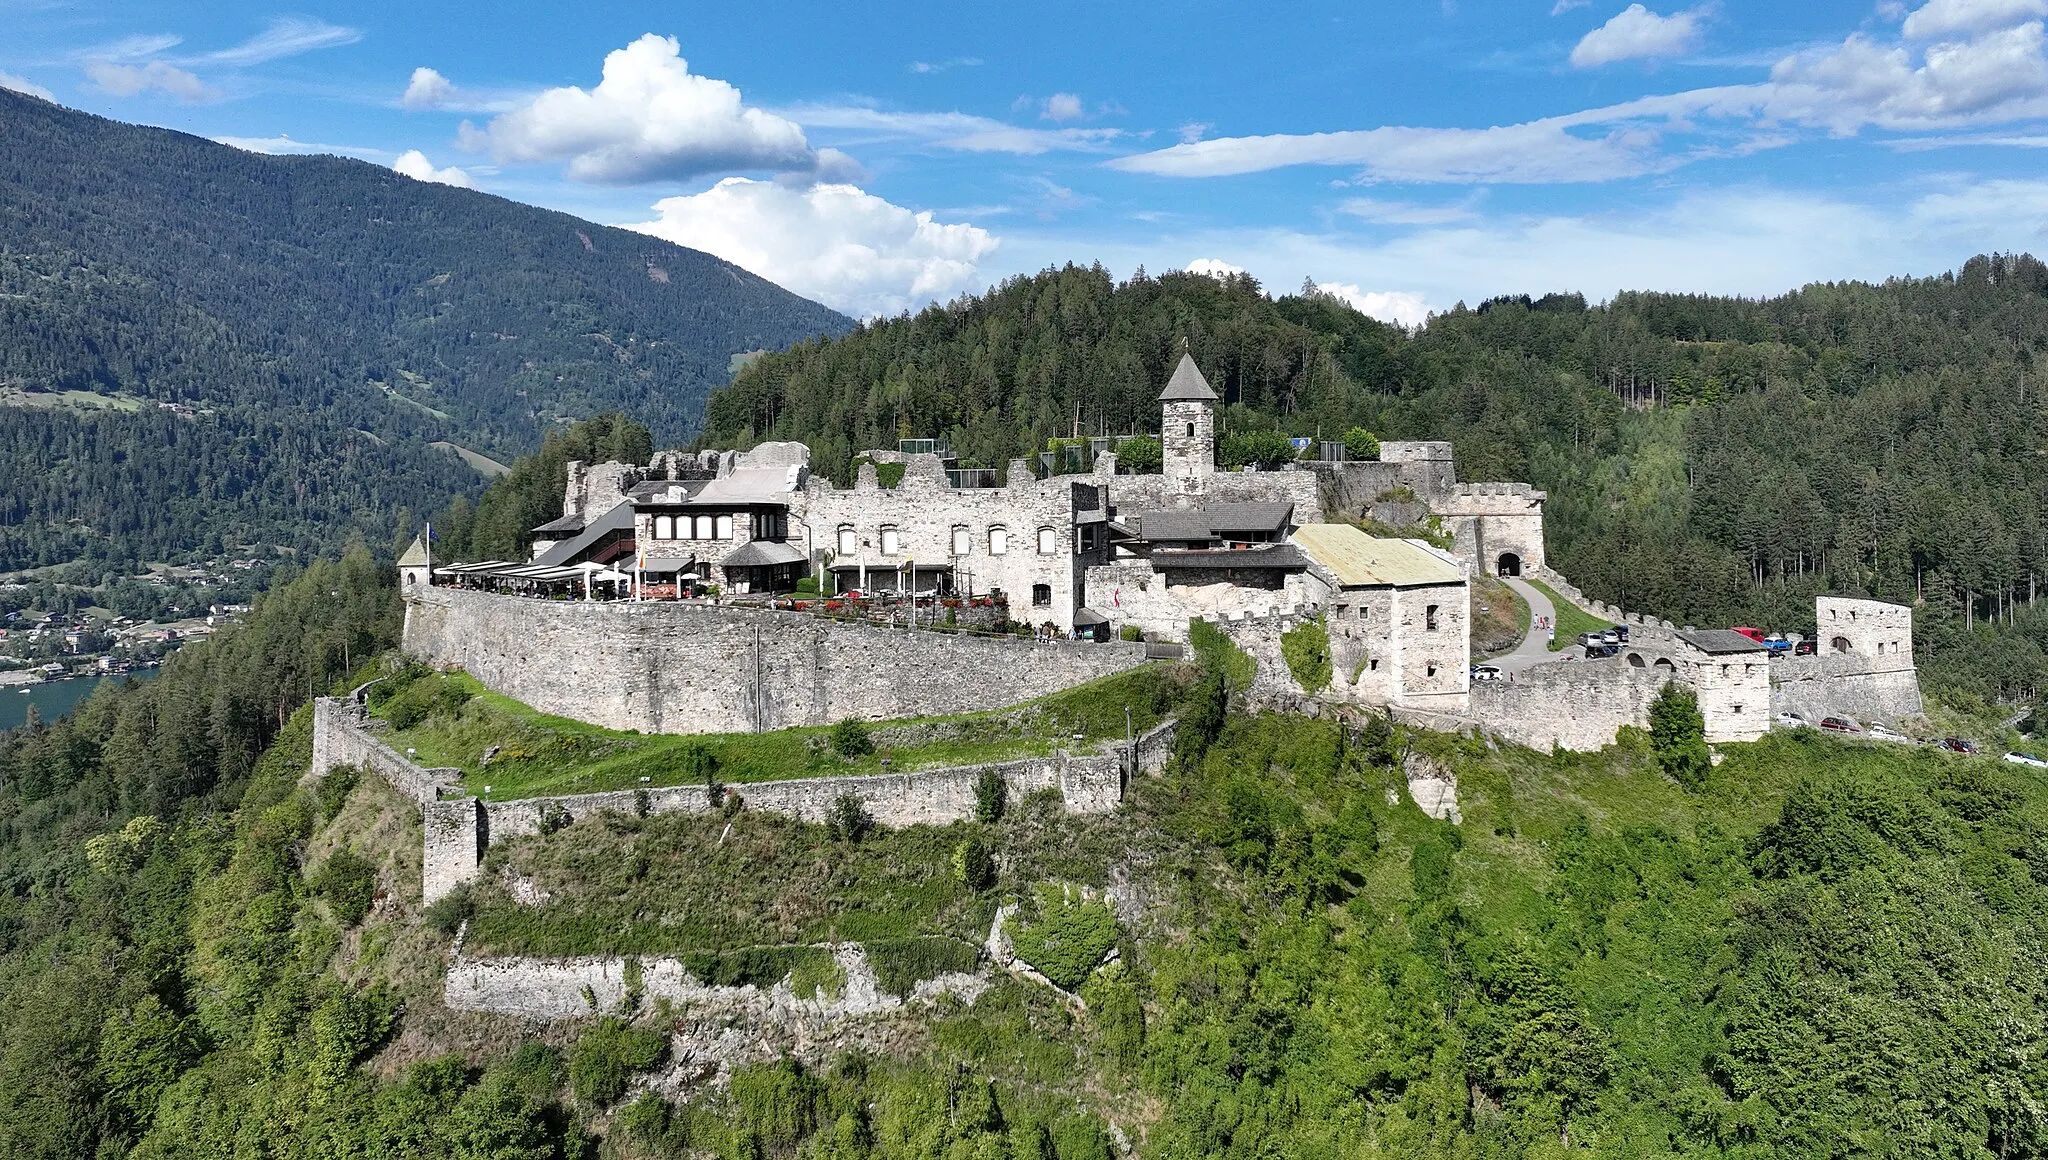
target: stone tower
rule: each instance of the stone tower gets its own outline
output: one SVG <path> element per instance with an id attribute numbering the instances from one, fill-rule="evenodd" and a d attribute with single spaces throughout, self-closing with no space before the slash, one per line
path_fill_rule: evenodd
<path id="1" fill-rule="evenodd" d="M 418 536 L 397 561 L 402 596 L 411 596 L 418 590 L 430 584 L 431 564 L 430 552 L 423 538 Z"/>
<path id="2" fill-rule="evenodd" d="M 1214 473 L 1214 404 L 1218 399 L 1190 355 L 1184 354 L 1159 398 L 1162 408 L 1162 431 L 1163 473 L 1168 479 L 1177 481 L 1183 491 L 1199 491 L 1208 477 Z"/>

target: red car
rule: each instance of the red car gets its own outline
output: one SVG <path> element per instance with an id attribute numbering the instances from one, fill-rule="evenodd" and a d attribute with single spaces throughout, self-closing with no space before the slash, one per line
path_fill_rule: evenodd
<path id="1" fill-rule="evenodd" d="M 1973 743 L 1964 739 L 1954 737 L 1942 738 L 1937 744 L 1940 748 L 1955 753 L 1973 755 L 1979 752 L 1978 747 Z"/>
<path id="2" fill-rule="evenodd" d="M 1730 630 L 1746 637 L 1759 644 L 1765 643 L 1765 633 L 1761 629 L 1753 627 L 1737 626 Z"/>
<path id="3" fill-rule="evenodd" d="M 1860 733 L 1864 731 L 1851 721 L 1837 717 L 1824 717 L 1820 722 L 1820 727 L 1824 730 L 1842 733 Z"/>

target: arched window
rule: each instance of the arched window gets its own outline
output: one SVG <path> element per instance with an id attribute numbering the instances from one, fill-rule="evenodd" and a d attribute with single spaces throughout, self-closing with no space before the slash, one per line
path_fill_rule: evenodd
<path id="1" fill-rule="evenodd" d="M 715 521 L 711 515 L 699 515 L 694 518 L 694 538 L 700 540 L 709 540 L 714 538 L 715 528 Z"/>
<path id="2" fill-rule="evenodd" d="M 654 523 L 654 538 L 662 540 L 674 540 L 674 518 L 669 515 L 656 516 Z"/>
<path id="3" fill-rule="evenodd" d="M 1643 656 L 1638 653 L 1630 653 L 1627 658 L 1628 662 L 1631 667 L 1640 668 L 1646 667 L 1646 662 Z"/>
<path id="4" fill-rule="evenodd" d="M 1037 551 L 1041 554 L 1049 555 L 1057 552 L 1057 533 L 1054 528 L 1048 526 L 1039 528 L 1037 532 Z"/>
<path id="5" fill-rule="evenodd" d="M 1832 650 L 1838 653 L 1848 653 L 1852 651 L 1852 647 L 1848 639 L 1842 636 L 1834 636 L 1829 644 Z"/>
<path id="6" fill-rule="evenodd" d="M 955 556 L 965 556 L 971 552 L 971 534 L 967 526 L 955 526 L 951 533 L 951 554 Z"/>
<path id="7" fill-rule="evenodd" d="M 1185 433 L 1186 437 L 1193 438 L 1196 433 L 1196 425 L 1191 422 L 1186 424 Z"/>
<path id="8" fill-rule="evenodd" d="M 885 526 L 880 529 L 880 542 L 882 555 L 896 555 L 900 550 L 900 537 L 899 530 L 894 526 Z"/>
<path id="9" fill-rule="evenodd" d="M 1007 554 L 1008 533 L 1006 528 L 998 526 L 990 528 L 988 533 L 989 553 L 993 556 L 1001 556 Z"/>
<path id="10" fill-rule="evenodd" d="M 844 556 L 854 555 L 858 549 L 857 533 L 852 525 L 841 524 L 837 530 L 837 554 Z"/>
<path id="11" fill-rule="evenodd" d="M 724 540 L 729 540 L 733 538 L 734 524 L 732 514 L 722 514 L 715 517 L 715 539 Z"/>
<path id="12" fill-rule="evenodd" d="M 685 515 L 676 517 L 675 530 L 675 538 L 683 540 L 695 539 L 692 518 Z"/>

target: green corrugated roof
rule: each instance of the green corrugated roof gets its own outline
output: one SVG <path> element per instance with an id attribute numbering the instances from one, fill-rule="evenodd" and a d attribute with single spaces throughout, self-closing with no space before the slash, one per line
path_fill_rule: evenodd
<path id="1" fill-rule="evenodd" d="M 1373 537 L 1348 524 L 1311 524 L 1297 528 L 1291 539 L 1346 586 L 1405 586 L 1456 583 L 1464 579 L 1461 567 L 1421 541 Z"/>

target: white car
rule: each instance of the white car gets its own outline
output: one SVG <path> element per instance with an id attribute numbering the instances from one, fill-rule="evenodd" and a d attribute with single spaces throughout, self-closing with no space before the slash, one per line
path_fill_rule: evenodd
<path id="1" fill-rule="evenodd" d="M 1866 736 L 1872 739 L 1900 743 L 1912 743 L 1912 739 L 1896 731 L 1881 725 L 1870 725 L 1866 731 Z"/>
<path id="2" fill-rule="evenodd" d="M 1471 680 L 1475 682 L 1495 682 L 1503 679 L 1502 671 L 1497 667 L 1489 665 L 1479 665 L 1473 667 L 1471 673 Z"/>
<path id="3" fill-rule="evenodd" d="M 1809 727 L 1809 723 L 1797 715 L 1786 713 L 1778 713 L 1775 717 L 1775 723 L 1777 727 L 1791 729 Z"/>
<path id="4" fill-rule="evenodd" d="M 2015 752 L 2010 752 L 2004 755 L 2004 759 L 2008 762 L 2015 764 L 2044 769 L 2048 769 L 2048 761 Z"/>

